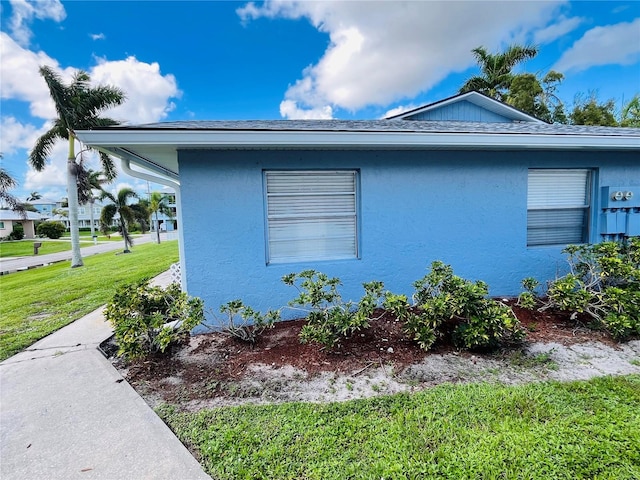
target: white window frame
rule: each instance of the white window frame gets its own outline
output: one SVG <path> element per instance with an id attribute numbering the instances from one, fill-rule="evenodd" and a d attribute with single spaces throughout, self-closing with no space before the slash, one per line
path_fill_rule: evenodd
<path id="1" fill-rule="evenodd" d="M 528 172 L 527 183 L 528 187 L 527 200 L 527 247 L 533 247 L 587 243 L 589 239 L 590 226 L 593 171 L 589 169 L 544 169 L 530 168 Z"/>
<path id="2" fill-rule="evenodd" d="M 333 260 L 357 259 L 359 254 L 359 171 L 351 170 L 267 170 L 263 171 L 265 204 L 265 212 L 266 260 L 267 264 Z"/>

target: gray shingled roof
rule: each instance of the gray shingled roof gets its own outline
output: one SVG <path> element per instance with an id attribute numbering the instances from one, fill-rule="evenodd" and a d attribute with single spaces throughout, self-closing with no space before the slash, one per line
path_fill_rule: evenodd
<path id="1" fill-rule="evenodd" d="M 638 137 L 640 142 L 640 128 L 628 128 L 550 124 L 541 124 L 528 122 L 516 123 L 492 123 L 470 122 L 438 121 L 382 120 L 240 120 L 236 121 L 180 121 L 126 126 L 106 127 L 101 129 L 143 130 L 228 131 L 272 131 L 276 132 L 295 131 L 350 132 L 390 132 L 443 133 L 496 134 L 567 135 L 602 136 L 613 137 L 617 136 Z"/>

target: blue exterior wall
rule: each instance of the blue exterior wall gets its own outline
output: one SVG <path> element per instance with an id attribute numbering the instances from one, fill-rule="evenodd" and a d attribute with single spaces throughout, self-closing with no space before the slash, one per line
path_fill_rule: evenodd
<path id="1" fill-rule="evenodd" d="M 405 119 L 418 120 L 447 121 L 491 122 L 496 122 L 500 123 L 511 122 L 512 120 L 506 117 L 490 111 L 465 100 L 455 102 L 445 105 L 437 106 L 431 110 L 407 117 Z"/>
<path id="2" fill-rule="evenodd" d="M 566 263 L 559 247 L 526 247 L 528 168 L 594 168 L 593 183 L 591 241 L 600 241 L 599 209 L 601 185 L 630 186 L 640 184 L 640 165 L 635 154 L 610 152 L 492 151 L 235 151 L 186 150 L 179 152 L 186 275 L 186 287 L 189 293 L 204 299 L 208 309 L 217 312 L 222 303 L 238 298 L 257 309 L 280 308 L 296 296 L 296 290 L 280 282 L 281 275 L 310 268 L 341 278 L 343 298 L 357 300 L 362 296 L 362 281 L 382 280 L 389 291 L 412 294 L 412 282 L 422 277 L 433 260 L 441 260 L 452 265 L 456 274 L 472 280 L 485 280 L 494 296 L 516 296 L 520 291 L 520 280 L 531 275 L 544 282 L 565 271 Z M 360 259 L 271 265 L 266 265 L 263 169 L 323 169 L 357 169 L 360 173 Z M 284 316 L 296 317 L 292 310 Z"/>

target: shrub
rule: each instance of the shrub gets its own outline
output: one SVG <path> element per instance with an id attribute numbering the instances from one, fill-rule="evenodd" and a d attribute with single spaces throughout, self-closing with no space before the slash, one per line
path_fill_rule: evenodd
<path id="1" fill-rule="evenodd" d="M 157 352 L 165 352 L 169 345 L 183 340 L 188 337 L 191 330 L 203 321 L 203 301 L 198 298 L 191 298 L 180 290 L 180 285 L 173 283 L 165 289 L 148 285 L 147 279 L 118 288 L 112 300 L 108 303 L 105 313 L 106 318 L 113 326 L 116 339 L 119 347 L 118 354 L 130 359 L 141 357 Z"/>
<path id="2" fill-rule="evenodd" d="M 365 294 L 356 306 L 352 301 L 343 302 L 337 288 L 341 284 L 339 278 L 330 278 L 325 274 L 311 270 L 306 270 L 299 273 L 292 273 L 282 277 L 283 282 L 298 289 L 299 295 L 288 304 L 293 307 L 310 308 L 307 318 L 307 322 L 302 328 L 300 334 L 301 342 L 315 341 L 327 348 L 332 348 L 339 344 L 340 340 L 348 337 L 358 330 L 369 327 L 371 317 L 378 306 L 382 295 L 383 282 L 374 282 L 364 283 Z"/>
<path id="3" fill-rule="evenodd" d="M 245 306 L 241 300 L 235 300 L 225 304 L 220 307 L 220 312 L 226 314 L 227 318 L 222 327 L 222 331 L 227 334 L 254 345 L 258 338 L 267 328 L 272 328 L 275 321 L 280 320 L 280 310 L 274 311 L 270 310 L 264 315 L 248 306 Z"/>
<path id="4" fill-rule="evenodd" d="M 525 298 L 525 306 L 532 308 L 561 310 L 586 314 L 593 320 L 596 327 L 606 329 L 615 339 L 624 339 L 634 335 L 640 335 L 640 237 L 634 237 L 625 242 L 606 242 L 590 245 L 571 245 L 564 249 L 571 271 L 566 275 L 549 282 L 545 298 L 538 295 L 530 285 L 523 284 L 526 290 L 519 298 Z"/>
<path id="5" fill-rule="evenodd" d="M 524 332 L 513 312 L 509 307 L 497 301 L 487 298 L 488 286 L 482 281 L 471 282 L 453 274 L 452 267 L 436 260 L 431 265 L 431 271 L 424 277 L 413 284 L 416 290 L 414 294 L 415 310 L 410 312 L 405 324 L 405 329 L 420 345 L 423 349 L 428 350 L 436 340 L 444 334 L 445 327 L 453 329 L 453 341 L 456 346 L 469 349 L 490 349 L 519 341 L 524 337 Z"/>
<path id="6" fill-rule="evenodd" d="M 12 231 L 8 236 L 8 240 L 22 240 L 24 237 L 24 228 L 21 223 L 16 223 L 14 224 L 13 225 Z"/>
<path id="7" fill-rule="evenodd" d="M 39 224 L 37 228 L 37 233 L 41 236 L 45 236 L 51 239 L 58 239 L 65 233 L 66 229 L 65 225 L 63 223 L 56 221 L 46 221 Z"/>

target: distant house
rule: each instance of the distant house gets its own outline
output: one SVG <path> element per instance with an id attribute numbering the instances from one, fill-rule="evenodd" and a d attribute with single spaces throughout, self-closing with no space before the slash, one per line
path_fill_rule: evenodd
<path id="1" fill-rule="evenodd" d="M 159 228 L 161 232 L 175 232 L 178 228 L 176 198 L 176 194 L 172 191 L 161 191 L 162 195 L 167 195 L 167 205 L 171 212 L 171 217 L 162 213 L 157 213 Z M 155 215 L 152 215 L 151 227 L 152 231 L 155 231 Z"/>
<path id="2" fill-rule="evenodd" d="M 12 210 L 2 209 L 0 212 L 0 238 L 7 237 L 13 230 L 15 224 L 22 224 L 24 231 L 24 238 L 29 239 L 35 238 L 35 222 L 41 220 L 42 216 L 41 214 L 32 212 L 26 212 L 26 219 L 24 218 L 18 213 Z"/>
<path id="3" fill-rule="evenodd" d="M 49 199 L 42 198 L 28 202 L 44 217 L 46 218 L 50 218 L 55 215 L 53 213 L 57 208 L 61 208 L 62 202 L 59 201 L 57 202 Z"/>
<path id="4" fill-rule="evenodd" d="M 190 294 L 202 297 L 211 309 L 238 297 L 260 310 L 284 306 L 296 293 L 279 280 L 285 274 L 311 268 L 342 278 L 344 298 L 359 299 L 364 281 L 382 280 L 389 291 L 411 293 L 411 282 L 422 277 L 431 261 L 441 260 L 452 265 L 459 276 L 487 281 L 494 296 L 518 295 L 522 278 L 550 279 L 567 267 L 561 251 L 568 244 L 617 239 L 640 234 L 640 129 L 551 125 L 473 91 L 382 120 L 189 121 L 114 127 L 78 132 L 81 141 L 121 158 L 126 171 L 176 188 L 184 285 Z"/>

